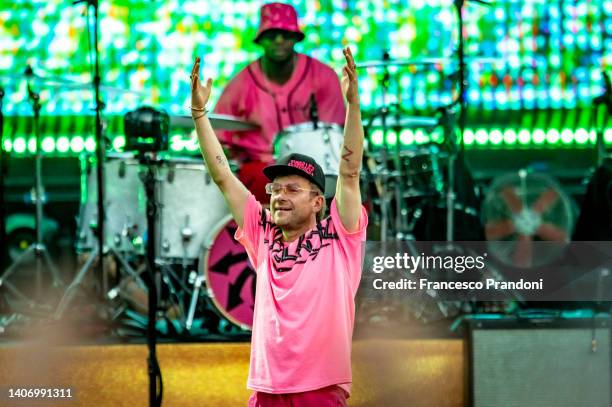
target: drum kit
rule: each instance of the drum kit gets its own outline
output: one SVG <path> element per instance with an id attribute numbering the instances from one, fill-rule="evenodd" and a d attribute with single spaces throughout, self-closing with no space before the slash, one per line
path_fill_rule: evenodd
<path id="1" fill-rule="evenodd" d="M 66 290 L 54 314 L 59 319 L 67 309 L 86 276 L 100 257 L 112 257 L 121 272 L 112 277 L 104 268 L 106 261 L 98 262 L 102 273 L 102 290 L 107 300 L 120 302 L 122 308 L 148 290 L 142 273 L 152 266 L 161 271 L 155 284 L 163 312 L 170 310 L 187 332 L 193 327 L 197 311 L 208 305 L 239 329 L 248 330 L 252 323 L 255 289 L 255 273 L 242 246 L 233 239 L 236 226 L 219 189 L 213 182 L 203 160 L 190 157 L 177 157 L 161 151 L 156 151 L 145 165 L 140 154 L 102 151 L 101 124 L 96 126 L 98 145 L 95 156 L 81 156 L 81 200 L 77 227 L 76 250 L 87 259 Z M 445 136 L 440 143 L 421 144 L 416 147 L 405 147 L 397 140 L 393 148 L 385 144 L 377 150 L 366 144 L 362 177 L 363 195 L 371 210 L 371 223 L 376 226 L 368 238 L 376 240 L 452 240 L 457 237 L 453 225 L 466 221 L 477 229 L 481 228 L 473 186 L 465 183 L 470 177 L 461 160 L 461 146 L 456 143 L 453 107 L 460 105 L 462 113 L 465 102 L 462 98 L 441 110 L 441 117 L 410 116 L 387 100 L 391 67 L 440 65 L 451 61 L 447 58 L 424 58 L 413 60 L 394 60 L 385 52 L 381 61 L 367 61 L 357 65 L 358 69 L 381 69 L 382 104 L 372 112 L 364 112 L 364 128 L 367 135 L 375 129 L 381 131 L 384 139 L 388 132 L 410 129 L 428 132 L 441 127 Z M 322 166 L 326 174 L 326 190 L 334 194 L 343 137 L 341 126 L 314 121 L 284 128 L 276 137 L 273 145 L 275 158 L 294 152 L 308 153 Z M 253 124 L 232 116 L 208 114 L 213 128 L 237 131 L 253 129 Z M 72 81 L 35 76 L 30 69 L 28 80 L 51 86 L 74 88 Z M 193 129 L 191 116 L 171 116 L 170 127 Z M 460 51 L 460 94 L 465 95 L 465 62 Z M 113 92 L 120 90 L 102 86 L 96 81 L 97 120 L 100 109 L 99 91 Z M 447 219 L 441 225 L 444 230 L 432 231 L 429 225 L 440 218 Z M 106 284 L 109 277 L 114 278 L 114 288 Z M 34 250 L 43 252 L 45 247 L 37 243 Z M 461 230 L 474 230 L 463 223 Z M 46 258 L 38 255 L 39 263 Z M 151 241 L 154 249 L 147 248 Z"/>
<path id="2" fill-rule="evenodd" d="M 243 247 L 233 239 L 236 226 L 220 191 L 213 182 L 201 158 L 175 156 L 160 151 L 154 158 L 154 204 L 158 209 L 154 228 L 155 264 L 161 271 L 158 294 L 163 310 L 173 310 L 174 316 L 187 331 L 193 327 L 197 312 L 207 305 L 242 330 L 251 328 L 254 304 L 255 274 Z M 380 225 L 380 232 L 373 239 L 432 239 L 432 234 L 419 233 L 419 224 L 427 223 L 427 216 L 438 216 L 445 207 L 441 199 L 447 188 L 447 179 L 443 172 L 450 154 L 443 144 L 430 143 L 413 148 L 366 148 L 362 178 L 364 194 L 371 205 L 373 223 Z M 111 257 L 120 271 L 117 276 L 103 270 L 103 279 L 115 279 L 105 292 L 107 300 L 124 307 L 128 304 L 141 309 L 147 308 L 143 301 L 147 288 L 143 275 L 148 238 L 147 197 L 143 180 L 145 168 L 136 153 L 104 152 L 104 257 Z M 80 157 L 81 177 L 81 201 L 77 222 L 76 251 L 86 260 L 63 294 L 54 315 L 58 319 L 64 314 L 89 271 L 93 269 L 98 257 L 98 161 L 96 156 L 85 154 Z M 276 136 L 273 147 L 277 158 L 293 152 L 306 152 L 318 161 L 326 173 L 326 190 L 333 194 L 340 161 L 343 131 L 339 125 L 326 123 L 302 123 L 285 128 Z M 440 125 L 440 119 L 433 117 L 408 116 L 385 105 L 371 113 L 365 112 L 364 127 L 367 133 L 374 129 L 381 129 L 384 135 L 389 130 L 419 129 L 431 130 Z M 252 129 L 254 125 L 232 116 L 208 114 L 213 128 L 237 131 Z M 194 127 L 190 116 L 170 116 L 171 127 L 189 129 Z M 366 62 L 357 67 L 387 67 L 404 62 L 388 60 Z M 65 84 L 66 80 L 44 78 L 30 74 L 41 85 Z M 477 212 L 467 205 L 456 205 L 456 210 L 477 218 Z M 439 212 L 435 215 L 428 214 L 427 208 L 432 205 Z M 423 65 L 434 63 L 423 60 Z"/>

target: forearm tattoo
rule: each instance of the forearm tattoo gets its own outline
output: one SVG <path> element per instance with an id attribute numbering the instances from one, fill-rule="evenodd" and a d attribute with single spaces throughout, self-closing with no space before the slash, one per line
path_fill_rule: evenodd
<path id="1" fill-rule="evenodd" d="M 348 162 L 350 157 L 353 153 L 352 149 L 351 151 L 347 146 L 344 146 L 344 154 L 342 155 L 342 159 Z"/>
<path id="2" fill-rule="evenodd" d="M 226 164 L 226 159 L 221 155 L 217 155 L 216 158 L 217 163 L 222 166 L 225 166 Z"/>

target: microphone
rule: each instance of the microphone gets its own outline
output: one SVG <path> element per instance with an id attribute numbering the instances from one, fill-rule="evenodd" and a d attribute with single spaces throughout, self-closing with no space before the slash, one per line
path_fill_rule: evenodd
<path id="1" fill-rule="evenodd" d="M 318 124 L 319 118 L 318 113 L 318 109 L 315 96 L 313 92 L 310 97 L 309 114 L 310 120 L 312 121 L 313 125 L 313 129 L 318 129 Z"/>
<path id="2" fill-rule="evenodd" d="M 602 75 L 604 82 L 605 90 L 603 94 L 595 98 L 594 101 L 595 104 L 602 104 L 606 105 L 606 107 L 608 114 L 612 115 L 612 83 L 609 75 L 602 69 Z"/>

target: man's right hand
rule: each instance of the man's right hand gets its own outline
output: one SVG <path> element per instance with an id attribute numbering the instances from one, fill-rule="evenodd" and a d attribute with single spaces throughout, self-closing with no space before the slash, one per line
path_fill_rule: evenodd
<path id="1" fill-rule="evenodd" d="M 205 86 L 200 79 L 200 58 L 196 57 L 191 73 L 190 79 L 191 79 L 191 109 L 192 116 L 200 116 L 204 110 L 209 99 L 212 87 L 212 78 L 207 79 Z"/>

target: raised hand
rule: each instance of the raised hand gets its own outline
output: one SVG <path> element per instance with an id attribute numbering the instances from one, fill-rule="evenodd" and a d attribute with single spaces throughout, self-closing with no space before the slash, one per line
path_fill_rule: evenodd
<path id="1" fill-rule="evenodd" d="M 343 68 L 343 75 L 341 83 L 343 92 L 349 104 L 359 104 L 358 77 L 357 78 L 356 67 L 352 53 L 349 46 L 342 50 L 346 60 L 346 64 Z"/>
<path id="2" fill-rule="evenodd" d="M 210 96 L 212 85 L 212 78 L 207 79 L 205 86 L 200 79 L 200 58 L 197 56 L 192 69 L 190 78 L 191 80 L 191 101 L 192 115 L 199 116 L 204 110 Z"/>

